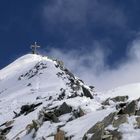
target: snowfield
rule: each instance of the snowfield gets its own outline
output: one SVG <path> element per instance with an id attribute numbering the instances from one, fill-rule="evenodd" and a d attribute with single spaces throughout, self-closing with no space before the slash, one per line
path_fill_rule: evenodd
<path id="1" fill-rule="evenodd" d="M 98 92 L 95 92 L 93 88 L 85 85 L 83 81 L 73 75 L 69 70 L 64 67 L 62 62 L 57 60 L 53 60 L 39 55 L 28 54 L 21 57 L 0 71 L 0 136 L 0 140 L 61 140 L 61 136 L 64 137 L 63 135 L 69 140 L 84 140 L 83 137 L 87 134 L 88 130 L 92 127 L 98 122 L 100 122 L 107 116 L 111 113 L 117 111 L 116 107 L 119 103 L 113 100 L 115 99 L 109 99 L 109 103 L 103 106 L 102 102 L 109 98 L 114 98 L 117 96 L 128 96 L 128 100 L 124 102 L 129 102 L 128 103 L 139 98 L 140 96 L 140 83 L 128 85 L 121 87 L 105 92 L 98 94 Z M 119 125 L 117 131 L 122 132 L 122 140 L 140 140 L 140 129 L 135 129 L 136 119 L 135 121 L 136 116 L 129 116 L 127 122 Z M 58 127 L 64 134 L 59 137 L 57 137 L 57 133 L 59 132 Z M 91 140 L 94 139 L 90 136 L 87 140 Z M 137 109 L 139 109 L 140 105 L 139 103 Z M 109 127 L 113 130 L 113 126 Z"/>

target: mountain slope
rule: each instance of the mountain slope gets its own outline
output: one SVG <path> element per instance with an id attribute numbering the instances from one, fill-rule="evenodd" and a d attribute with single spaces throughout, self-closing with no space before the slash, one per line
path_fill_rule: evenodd
<path id="1" fill-rule="evenodd" d="M 139 97 L 140 87 L 139 83 L 117 88 L 103 93 L 98 93 L 94 91 L 94 87 L 85 85 L 83 81 L 76 77 L 65 67 L 61 61 L 49 59 L 48 57 L 44 57 L 39 55 L 28 54 L 21 57 L 0 71 L 0 140 L 122 140 L 139 140 L 140 134 L 140 101 Z"/>
<path id="2" fill-rule="evenodd" d="M 85 112 L 90 112 L 90 110 L 95 110 L 95 106 L 98 106 L 98 102 L 92 102 L 93 94 L 93 88 L 85 85 L 82 80 L 81 80 L 76 77 L 63 66 L 62 62 L 57 60 L 53 60 L 37 55 L 28 54 L 18 59 L 8 66 L 0 71 L 0 113 L 0 125 L 8 121 L 13 121 L 12 128 L 8 131 L 6 135 L 7 139 L 16 139 L 18 136 L 22 139 L 29 137 L 29 139 L 32 139 L 32 135 L 26 135 L 26 127 L 31 124 L 33 120 L 37 120 L 39 116 L 39 112 L 43 111 L 48 112 L 54 110 L 54 108 L 59 108 L 64 102 L 72 108 L 69 112 L 60 113 L 57 117 L 58 120 L 56 124 L 51 121 L 55 120 L 49 120 L 44 123 L 40 124 L 39 135 L 36 131 L 36 136 L 34 139 L 38 139 L 42 137 L 46 137 L 51 134 L 55 134 L 57 129 L 58 125 L 62 124 L 64 125 L 70 118 L 71 120 L 75 119 L 71 111 L 77 111 L 82 107 Z M 42 127 L 48 127 L 51 126 L 50 132 L 45 132 L 45 134 L 41 131 Z M 46 122 L 51 124 L 45 125 Z M 23 132 L 18 135 L 16 135 L 20 132 Z"/>

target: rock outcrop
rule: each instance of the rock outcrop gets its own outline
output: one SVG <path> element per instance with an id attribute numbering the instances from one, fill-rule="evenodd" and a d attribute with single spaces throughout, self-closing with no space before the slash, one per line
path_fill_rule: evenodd
<path id="1" fill-rule="evenodd" d="M 138 100 L 134 100 L 129 102 L 127 96 L 118 96 L 114 98 L 109 98 L 102 103 L 102 105 L 107 106 L 103 108 L 107 108 L 110 104 L 109 102 L 110 100 L 114 102 L 116 107 L 116 112 L 111 113 L 102 120 L 103 121 L 98 122 L 89 129 L 84 136 L 82 140 L 119 140 L 123 139 L 123 133 L 119 130 L 120 126 L 124 124 L 129 124 L 128 119 L 133 116 L 135 118 L 136 124 L 134 121 L 134 129 L 140 129 L 140 120 L 139 113 Z"/>

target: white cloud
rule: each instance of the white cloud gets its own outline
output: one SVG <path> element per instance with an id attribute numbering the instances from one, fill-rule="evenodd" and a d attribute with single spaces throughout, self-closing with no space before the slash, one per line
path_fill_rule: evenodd
<path id="1" fill-rule="evenodd" d="M 60 59 L 64 61 L 65 65 L 77 76 L 83 80 L 88 84 L 93 85 L 99 90 L 103 90 L 110 89 L 127 84 L 138 82 L 140 82 L 140 76 L 139 72 L 140 68 L 140 39 L 135 39 L 132 43 L 128 48 L 128 60 L 120 64 L 119 67 L 115 68 L 116 69 L 111 69 L 107 66 L 105 61 L 109 54 L 109 51 L 105 52 L 104 50 L 100 49 L 100 44 L 96 43 L 93 45 L 96 45 L 96 49 L 92 50 L 86 52 L 78 50 L 62 51 L 63 50 L 54 49 L 50 50 L 50 51 L 49 55 Z"/>

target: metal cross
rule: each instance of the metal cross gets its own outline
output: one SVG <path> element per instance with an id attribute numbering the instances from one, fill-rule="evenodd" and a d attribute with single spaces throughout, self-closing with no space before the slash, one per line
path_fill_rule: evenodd
<path id="1" fill-rule="evenodd" d="M 37 54 L 37 50 L 36 52 L 37 48 L 39 48 L 41 47 L 37 45 L 37 43 L 36 41 L 34 45 L 31 45 L 32 53 L 33 54 Z"/>

